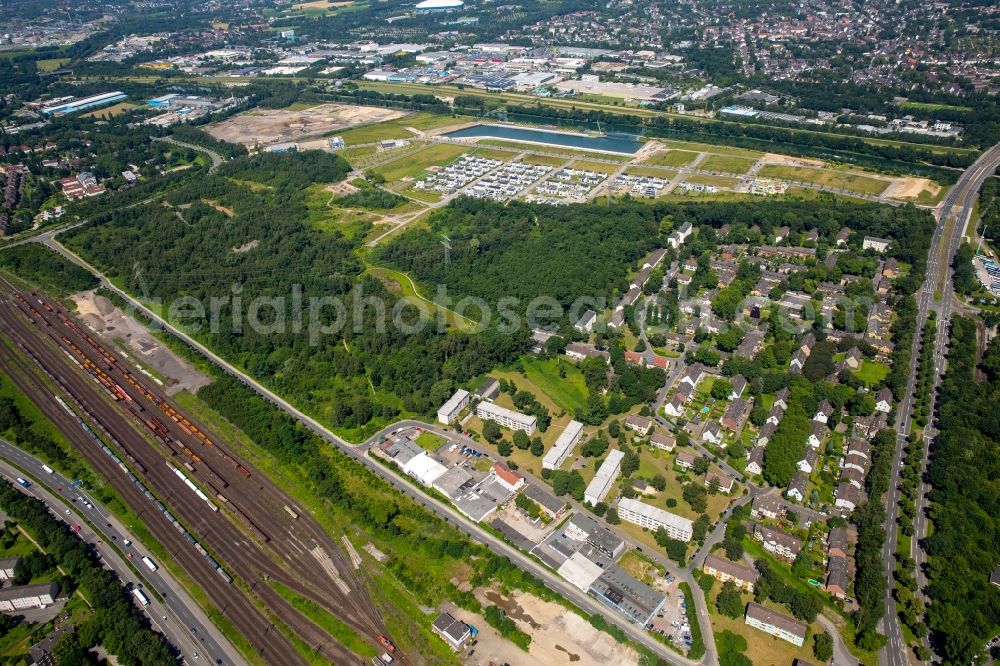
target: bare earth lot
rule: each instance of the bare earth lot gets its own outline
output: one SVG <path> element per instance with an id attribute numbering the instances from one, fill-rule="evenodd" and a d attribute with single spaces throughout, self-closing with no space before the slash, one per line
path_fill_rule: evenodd
<path id="1" fill-rule="evenodd" d="M 497 605 L 504 609 L 509 617 L 517 622 L 519 628 L 531 635 L 532 641 L 527 654 L 499 635 L 481 617 L 460 609 L 454 611 L 455 616 L 475 625 L 480 631 L 474 655 L 466 659 L 467 664 L 484 666 L 492 661 L 499 664 L 506 662 L 520 666 L 553 666 L 574 664 L 572 666 L 625 666 L 638 664 L 639 656 L 633 649 L 619 644 L 608 635 L 598 631 L 577 614 L 557 604 L 544 601 L 532 595 L 519 592 L 510 597 L 503 596 L 494 590 L 477 590 L 476 595 L 485 606 Z"/>
<path id="2" fill-rule="evenodd" d="M 72 296 L 78 311 L 87 326 L 116 342 L 122 342 L 131 360 L 154 374 L 157 381 L 161 381 L 169 396 L 183 389 L 195 394 L 197 389 L 210 383 L 210 379 L 198 371 L 151 335 L 139 321 L 126 314 L 107 299 L 90 290 Z"/>
<path id="3" fill-rule="evenodd" d="M 336 131 L 363 124 L 382 122 L 402 117 L 406 112 L 381 108 L 333 104 L 325 104 L 301 110 L 281 109 L 256 109 L 210 125 L 205 128 L 214 138 L 232 143 L 238 143 L 250 147 L 290 141 L 300 138 Z"/>

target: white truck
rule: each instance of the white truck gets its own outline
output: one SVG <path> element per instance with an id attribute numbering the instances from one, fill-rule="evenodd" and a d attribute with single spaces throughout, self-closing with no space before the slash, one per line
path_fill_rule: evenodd
<path id="1" fill-rule="evenodd" d="M 141 605 L 145 607 L 149 605 L 149 600 L 143 592 L 137 588 L 134 588 L 132 592 L 134 597 L 138 600 Z"/>
<path id="2" fill-rule="evenodd" d="M 144 556 L 142 559 L 143 563 L 153 572 L 157 571 L 158 567 L 149 557 Z"/>

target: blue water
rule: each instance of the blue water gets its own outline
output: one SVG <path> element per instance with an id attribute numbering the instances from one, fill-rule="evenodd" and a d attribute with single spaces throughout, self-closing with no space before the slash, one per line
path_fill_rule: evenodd
<path id="1" fill-rule="evenodd" d="M 449 133 L 445 136 L 453 138 L 485 137 L 518 141 L 523 141 L 589 150 L 612 152 L 631 155 L 637 152 L 642 144 L 632 136 L 613 136 L 607 135 L 597 137 L 540 130 L 495 125 L 479 124 Z"/>

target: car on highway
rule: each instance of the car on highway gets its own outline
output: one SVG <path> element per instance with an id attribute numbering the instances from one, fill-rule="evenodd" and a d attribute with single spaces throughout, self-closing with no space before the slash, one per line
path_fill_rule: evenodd
<path id="1" fill-rule="evenodd" d="M 75 524 L 72 526 L 72 530 L 75 532 L 79 533 L 81 530 L 82 529 L 80 525 L 79 524 Z"/>

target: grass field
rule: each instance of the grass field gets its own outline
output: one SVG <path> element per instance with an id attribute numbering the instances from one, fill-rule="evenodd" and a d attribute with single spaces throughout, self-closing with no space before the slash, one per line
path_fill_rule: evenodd
<path id="1" fill-rule="evenodd" d="M 968 112 L 972 110 L 970 107 L 952 105 L 937 103 L 929 103 L 910 101 L 908 101 L 899 106 L 903 109 L 922 110 L 930 111 L 945 110 L 964 112 Z"/>
<path id="2" fill-rule="evenodd" d="M 395 160 L 374 169 L 390 183 L 406 178 L 417 178 L 430 166 L 444 166 L 466 153 L 477 154 L 475 150 L 465 146 L 446 144 L 433 144 L 408 155 L 400 159 Z"/>
<path id="3" fill-rule="evenodd" d="M 94 118 L 102 118 L 107 119 L 112 118 L 139 107 L 138 105 L 127 102 L 120 102 L 120 103 L 107 107 L 95 110 L 82 115 L 81 117 Z"/>
<path id="4" fill-rule="evenodd" d="M 700 174 L 691 174 L 684 178 L 685 182 L 696 184 L 713 185 L 719 187 L 733 187 L 738 184 L 739 180 L 731 177 Z M 679 193 L 683 193 L 679 190 L 674 190 Z"/>
<path id="5" fill-rule="evenodd" d="M 881 363 L 874 362 L 866 359 L 862 363 L 861 367 L 852 373 L 861 381 L 869 386 L 877 385 L 883 381 L 890 371 L 889 367 Z"/>
<path id="6" fill-rule="evenodd" d="M 561 358 L 556 358 L 544 360 L 527 356 L 522 358 L 522 364 L 528 379 L 543 391 L 557 404 L 564 410 L 571 414 L 585 409 L 587 405 L 589 394 L 583 375 L 573 364 Z"/>
<path id="7" fill-rule="evenodd" d="M 587 170 L 600 173 L 609 174 L 619 168 L 614 165 L 598 162 L 581 160 L 574 162 L 571 166 L 572 168 L 577 169 Z"/>
<path id="8" fill-rule="evenodd" d="M 525 163 L 555 167 L 559 167 L 566 163 L 568 159 L 546 155 L 528 154 L 521 160 Z"/>
<path id="9" fill-rule="evenodd" d="M 680 167 L 688 165 L 697 157 L 698 153 L 684 150 L 671 149 L 668 152 L 655 154 L 645 161 L 649 164 L 676 167 Z"/>
<path id="10" fill-rule="evenodd" d="M 36 64 L 37 69 L 42 72 L 51 72 L 58 69 L 70 61 L 70 58 L 52 58 L 54 59 L 41 60 L 37 61 Z"/>
<path id="11" fill-rule="evenodd" d="M 709 156 L 696 167 L 703 170 L 737 174 L 743 175 L 752 167 L 755 162 L 753 159 L 729 155 L 716 155 L 714 154 Z"/>
<path id="12" fill-rule="evenodd" d="M 565 148 L 560 146 L 545 146 L 498 139 L 485 138 L 476 141 L 476 146 L 491 146 L 530 153 L 535 152 L 555 153 L 568 159 L 574 158 L 597 160 L 605 160 L 622 163 L 627 161 L 631 158 L 621 155 L 609 154 Z"/>
<path id="13" fill-rule="evenodd" d="M 767 665 L 790 664 L 796 659 L 812 663 L 816 660 L 811 651 L 811 637 L 809 637 L 801 649 L 790 643 L 746 625 L 743 617 L 731 618 L 722 615 L 717 611 L 716 599 L 723 586 L 716 584 L 710 594 L 706 596 L 706 602 L 709 608 L 713 632 L 717 639 L 723 631 L 728 631 L 746 638 L 747 648 L 744 653 L 755 664 Z M 790 615 L 788 609 L 769 602 L 764 604 L 785 615 Z M 821 624 L 813 623 L 811 634 L 822 630 Z M 754 596 L 750 594 L 741 594 L 744 602 L 752 601 Z"/>
<path id="14" fill-rule="evenodd" d="M 814 183 L 825 187 L 840 188 L 864 194 L 877 195 L 884 191 L 889 184 L 887 181 L 851 172 L 812 168 L 803 168 L 781 165 L 766 165 L 759 171 L 759 176 L 763 178 L 775 178 L 803 182 Z"/>
<path id="15" fill-rule="evenodd" d="M 439 316 L 443 316 L 449 327 L 459 327 L 464 328 L 472 326 L 474 322 L 463 318 L 455 312 L 437 304 L 429 300 L 418 292 L 412 280 L 405 273 L 382 267 L 374 267 L 367 270 L 370 274 L 377 278 L 391 291 L 398 294 L 417 307 L 434 322 Z"/>
<path id="16" fill-rule="evenodd" d="M 418 113 L 393 120 L 354 128 L 338 133 L 348 146 L 375 142 L 383 140 L 412 138 L 416 135 L 406 128 L 410 127 L 423 131 L 460 123 L 464 120 L 460 117 L 456 117 L 427 113 Z"/>
<path id="17" fill-rule="evenodd" d="M 418 435 L 415 442 L 425 450 L 433 452 L 439 447 L 447 441 L 445 438 L 435 433 L 426 431 Z"/>
<path id="18" fill-rule="evenodd" d="M 676 171 L 663 167 L 641 166 L 634 166 L 627 169 L 625 173 L 629 175 L 653 177 L 657 177 L 665 179 L 673 178 L 676 174 Z"/>

